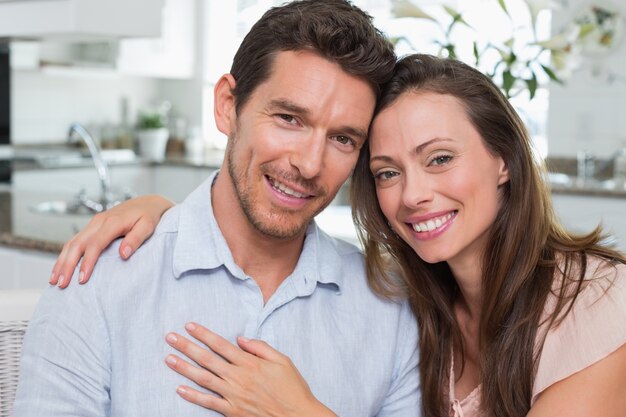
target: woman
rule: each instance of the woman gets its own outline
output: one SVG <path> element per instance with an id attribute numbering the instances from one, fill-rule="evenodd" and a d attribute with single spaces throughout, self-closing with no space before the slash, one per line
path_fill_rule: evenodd
<path id="1" fill-rule="evenodd" d="M 461 62 L 414 54 L 400 60 L 380 102 L 371 128 L 369 148 L 362 152 L 352 179 L 354 216 L 364 247 L 371 287 L 385 296 L 407 295 L 420 325 L 420 367 L 424 416 L 510 416 L 597 415 L 626 416 L 626 260 L 623 255 L 600 244 L 600 230 L 579 237 L 564 231 L 555 218 L 542 170 L 533 158 L 528 136 L 516 112 L 489 78 Z M 246 354 L 198 325 L 189 333 L 240 368 L 255 366 L 255 372 L 241 372 L 249 379 L 240 386 L 219 393 L 249 407 L 257 415 L 268 415 L 276 407 L 284 412 L 282 400 L 297 398 L 302 407 L 315 401 L 290 361 L 260 342 L 239 340 L 240 347 L 277 366 L 263 369 L 249 363 Z M 122 226 L 107 227 L 100 242 L 87 251 L 84 262 L 94 263 L 98 251 L 109 243 L 111 235 L 123 233 L 132 221 L 159 218 L 155 213 L 144 218 L 143 208 L 131 208 L 131 222 L 121 206 Z M 76 263 L 90 234 L 96 234 L 106 215 L 99 217 L 63 251 L 55 271 Z M 197 382 L 208 381 L 226 372 L 223 364 L 202 369 L 180 361 L 172 368 Z M 172 345 L 200 364 L 204 350 L 186 339 Z M 187 387 L 180 395 L 189 400 L 213 409 L 211 398 Z M 121 248 L 134 247 L 151 232 L 144 226 L 136 235 L 129 233 Z"/>

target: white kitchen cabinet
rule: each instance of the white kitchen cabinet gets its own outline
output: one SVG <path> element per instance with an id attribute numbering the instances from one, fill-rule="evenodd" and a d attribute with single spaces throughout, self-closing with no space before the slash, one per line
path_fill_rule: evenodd
<path id="1" fill-rule="evenodd" d="M 57 255 L 52 253 L 5 247 L 0 247 L 0 264 L 2 267 L 2 272 L 0 275 L 0 290 L 15 289 L 43 289 L 47 287 L 49 278 L 56 259 Z"/>
<path id="2" fill-rule="evenodd" d="M 576 232 L 584 233 L 589 232 L 598 226 L 600 223 L 605 231 L 610 233 L 615 239 L 616 248 L 626 252 L 626 198 L 613 198 L 607 197 L 558 194 L 552 194 L 553 200 L 556 213 L 567 229 Z"/>
<path id="3" fill-rule="evenodd" d="M 192 77 L 194 73 L 195 21 L 195 0 L 166 0 L 163 12 L 163 26 L 161 36 L 153 39 L 125 39 L 120 41 L 117 68 L 122 74 L 163 78 L 182 79 L 187 79 Z"/>
<path id="4" fill-rule="evenodd" d="M 48 193 L 57 193 L 61 196 L 73 196 L 84 189 L 90 197 L 98 197 L 101 188 L 96 169 L 90 165 L 86 167 L 78 167 L 54 169 L 19 170 L 13 172 L 12 183 L 14 189 L 22 191 L 44 191 Z M 117 191 L 130 191 L 138 195 L 151 193 L 153 188 L 151 176 L 151 168 L 138 165 L 109 166 L 112 188 Z"/>
<path id="5" fill-rule="evenodd" d="M 167 166 L 154 167 L 153 177 L 154 185 L 154 193 L 162 195 L 178 203 L 182 202 L 185 198 L 207 178 L 209 177 L 213 170 L 203 169 L 195 167 Z"/>
<path id="6" fill-rule="evenodd" d="M 164 0 L 32 0 L 28 1 L 20 0 L 5 0 L 0 3 L 0 37 L 19 38 L 62 38 L 76 40 L 87 40 L 101 38 L 138 37 L 156 37 L 161 35 L 162 11 Z"/>

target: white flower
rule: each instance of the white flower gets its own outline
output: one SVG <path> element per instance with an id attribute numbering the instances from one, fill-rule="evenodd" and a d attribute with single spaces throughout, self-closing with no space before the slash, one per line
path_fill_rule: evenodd
<path id="1" fill-rule="evenodd" d="M 435 21 L 435 19 L 413 3 L 408 0 L 393 0 L 391 12 L 393 16 L 397 18 L 410 17 L 427 19 Z"/>
<path id="2" fill-rule="evenodd" d="M 581 30 L 581 26 L 577 24 L 572 24 L 565 30 L 544 41 L 537 42 L 536 44 L 550 50 L 555 51 L 562 51 L 571 48 L 578 38 Z"/>
<path id="3" fill-rule="evenodd" d="M 556 9 L 560 6 L 552 0 L 525 0 L 528 7 L 530 13 L 533 30 L 535 30 L 537 17 L 542 10 L 549 9 Z"/>
<path id="4" fill-rule="evenodd" d="M 582 62 L 582 58 L 580 52 L 580 48 L 576 46 L 572 46 L 569 50 L 553 50 L 551 54 L 551 62 L 556 74 L 561 80 L 565 80 L 569 79 L 574 71 L 579 68 Z"/>

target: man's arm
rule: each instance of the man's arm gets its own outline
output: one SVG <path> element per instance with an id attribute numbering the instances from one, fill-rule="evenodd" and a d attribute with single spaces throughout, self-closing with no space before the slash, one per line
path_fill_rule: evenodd
<path id="1" fill-rule="evenodd" d="M 94 294 L 95 285 L 77 291 L 77 284 L 73 284 L 67 290 L 62 291 L 55 287 L 50 287 L 44 292 L 24 338 L 19 382 L 13 412 L 13 417 L 42 417 L 71 416 L 92 417 L 109 415 L 110 405 L 109 387 L 110 383 L 110 345 L 100 306 Z"/>

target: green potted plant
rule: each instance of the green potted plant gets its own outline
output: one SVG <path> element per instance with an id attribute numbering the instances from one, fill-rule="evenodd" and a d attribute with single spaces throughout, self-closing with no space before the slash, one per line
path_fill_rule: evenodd
<path id="1" fill-rule="evenodd" d="M 136 128 L 136 134 L 138 141 L 138 150 L 140 155 L 145 158 L 151 160 L 159 161 L 165 159 L 166 148 L 169 137 L 169 131 L 166 126 L 166 113 L 161 109 L 145 109 L 139 112 Z"/>

